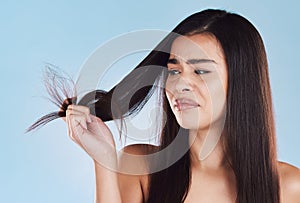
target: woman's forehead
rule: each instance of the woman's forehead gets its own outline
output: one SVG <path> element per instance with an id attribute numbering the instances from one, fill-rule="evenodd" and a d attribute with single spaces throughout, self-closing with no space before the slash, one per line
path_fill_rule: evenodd
<path id="1" fill-rule="evenodd" d="M 220 45 L 216 39 L 212 36 L 207 34 L 195 34 L 197 35 L 187 36 L 181 36 L 175 39 L 173 43 L 172 44 L 170 52 L 170 57 L 180 58 L 184 60 L 187 60 L 192 58 L 203 59 L 212 59 L 216 61 L 221 60 L 222 57 L 223 59 L 223 54 Z"/>

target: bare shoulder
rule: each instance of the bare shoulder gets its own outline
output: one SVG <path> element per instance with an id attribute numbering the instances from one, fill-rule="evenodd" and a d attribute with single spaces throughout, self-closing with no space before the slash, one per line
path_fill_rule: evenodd
<path id="1" fill-rule="evenodd" d="M 143 202 L 148 196 L 148 183 L 149 179 L 148 174 L 148 164 L 146 160 L 143 155 L 151 154 L 156 151 L 158 147 L 152 145 L 138 144 L 133 145 L 129 145 L 122 149 L 119 155 L 119 174 L 118 178 L 119 182 L 119 187 L 121 192 L 122 202 L 128 202 L 132 203 L 139 202 Z"/>
<path id="2" fill-rule="evenodd" d="M 119 158 L 119 168 L 126 174 L 136 175 L 140 175 L 141 177 L 144 175 L 148 176 L 148 170 L 149 162 L 146 155 L 151 154 L 158 150 L 158 147 L 153 145 L 141 144 L 133 144 L 135 145 L 131 145 L 127 146 L 120 151 Z"/>
<path id="3" fill-rule="evenodd" d="M 296 202 L 294 203 L 299 202 L 300 196 L 300 169 L 290 164 L 283 162 L 278 162 L 278 169 L 280 181 L 281 193 L 282 198 L 283 202 L 291 203 Z"/>
<path id="4" fill-rule="evenodd" d="M 158 146 L 151 145 L 145 144 L 135 144 L 131 145 L 124 147 L 122 151 L 130 154 L 137 155 L 145 155 L 153 153 L 158 150 Z"/>

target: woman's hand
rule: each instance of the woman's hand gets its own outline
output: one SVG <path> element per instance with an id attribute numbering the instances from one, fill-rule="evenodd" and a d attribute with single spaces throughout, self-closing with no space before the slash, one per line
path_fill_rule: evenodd
<path id="1" fill-rule="evenodd" d="M 66 121 L 68 125 L 68 131 L 70 138 L 84 149 L 95 161 L 95 172 L 96 182 L 95 203 L 104 203 L 108 202 L 115 203 L 121 203 L 121 197 L 119 189 L 117 173 L 113 172 L 117 169 L 117 159 L 114 140 L 112 135 L 109 129 L 103 121 L 97 117 L 92 115 L 87 107 L 75 105 L 69 105 L 66 114 Z"/>
<path id="2" fill-rule="evenodd" d="M 116 162 L 117 164 L 116 156 L 115 145 L 113 137 L 109 129 L 105 123 L 99 118 L 90 114 L 90 112 L 88 108 L 84 106 L 73 105 L 69 105 L 66 114 L 66 121 L 68 125 L 68 133 L 71 139 L 84 149 L 89 155 L 101 165 L 111 169 L 116 169 Z"/>

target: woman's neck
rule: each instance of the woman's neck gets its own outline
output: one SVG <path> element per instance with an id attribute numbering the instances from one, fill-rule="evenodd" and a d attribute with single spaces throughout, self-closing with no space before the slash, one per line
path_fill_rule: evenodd
<path id="1" fill-rule="evenodd" d="M 225 155 L 223 144 L 223 139 L 221 136 L 221 131 L 215 128 L 211 128 L 208 130 L 200 130 L 202 131 L 190 130 L 189 133 L 190 145 L 191 145 L 190 149 L 191 161 L 191 167 L 203 170 L 214 170 L 214 169 L 218 170 L 225 167 L 227 168 L 228 164 Z"/>

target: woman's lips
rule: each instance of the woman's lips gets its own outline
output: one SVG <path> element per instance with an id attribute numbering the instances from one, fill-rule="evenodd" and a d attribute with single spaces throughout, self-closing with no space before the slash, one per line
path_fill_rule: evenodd
<path id="1" fill-rule="evenodd" d="M 189 109 L 196 108 L 200 106 L 199 104 L 192 100 L 190 99 L 184 98 L 182 99 L 176 99 L 175 102 L 175 106 L 174 104 L 175 109 L 177 109 L 179 111 L 183 111 Z"/>

